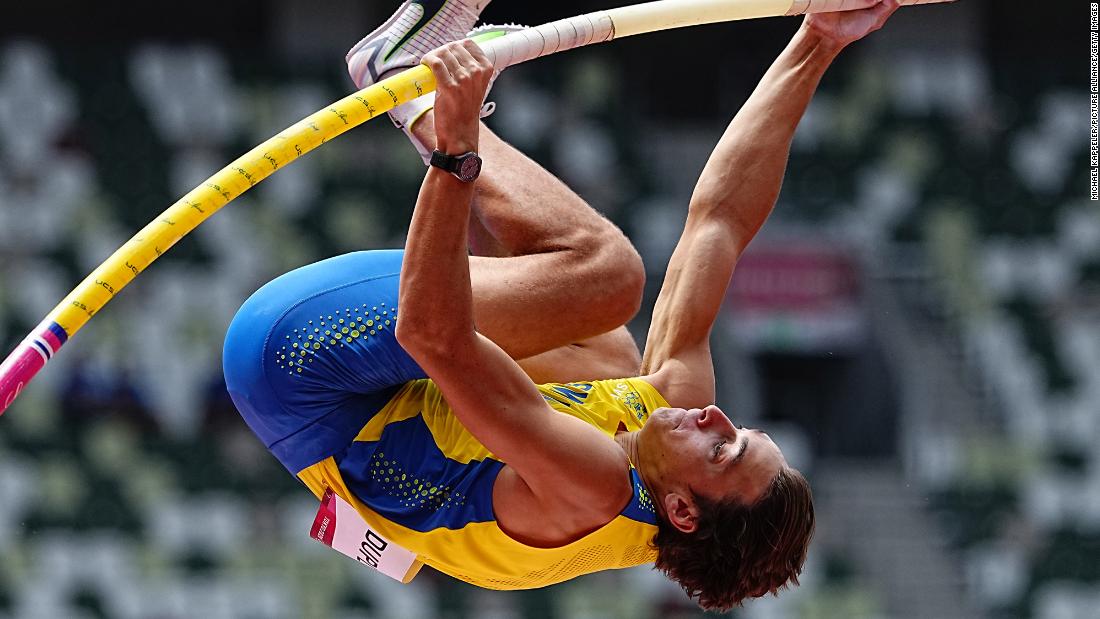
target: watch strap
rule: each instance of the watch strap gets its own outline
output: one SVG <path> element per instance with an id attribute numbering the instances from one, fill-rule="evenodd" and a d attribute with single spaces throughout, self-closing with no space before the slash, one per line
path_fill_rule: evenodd
<path id="1" fill-rule="evenodd" d="M 480 174 L 481 164 L 481 159 L 475 152 L 469 152 L 459 155 L 450 155 L 435 149 L 429 161 L 429 164 L 449 172 L 463 182 L 472 182 L 477 179 Z M 472 159 L 476 164 L 472 173 L 469 170 L 469 166 L 464 164 L 471 163 Z"/>
<path id="2" fill-rule="evenodd" d="M 430 160 L 430 165 L 437 167 L 449 172 L 454 173 L 458 171 L 460 157 L 444 153 L 438 150 L 433 150 Z"/>

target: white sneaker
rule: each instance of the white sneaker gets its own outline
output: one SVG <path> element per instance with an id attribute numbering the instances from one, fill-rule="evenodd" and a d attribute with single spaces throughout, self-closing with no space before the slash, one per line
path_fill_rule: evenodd
<path id="1" fill-rule="evenodd" d="M 351 78 L 358 88 L 362 89 L 386 77 L 390 73 L 416 66 L 425 54 L 448 43 L 465 38 L 479 18 L 481 12 L 492 0 L 406 0 L 387 22 L 365 37 L 350 50 L 346 57 Z"/>
<path id="2" fill-rule="evenodd" d="M 480 43 L 526 28 L 518 24 L 486 25 L 453 36 L 455 24 L 460 23 L 454 16 L 474 6 L 476 11 L 470 19 L 475 22 L 478 14 L 491 0 L 410 0 L 405 2 L 388 22 L 359 42 L 347 55 L 349 73 L 359 88 L 364 88 L 392 74 L 418 65 L 425 54 L 452 41 L 468 38 Z M 434 107 L 436 93 L 432 92 L 399 106 L 388 113 L 392 122 L 405 133 L 427 166 L 434 146 L 430 148 L 412 133 L 411 128 L 415 122 Z M 436 27 L 431 18 L 425 20 L 421 18 L 431 6 L 443 3 L 442 7 L 435 12 L 441 27 Z M 495 110 L 495 103 L 489 102 L 482 107 L 481 117 L 485 118 Z M 501 70 L 495 70 L 486 92 L 491 89 Z M 464 1 L 471 4 L 449 9 L 450 4 L 460 5 Z M 439 34 L 446 28 L 446 36 Z"/>

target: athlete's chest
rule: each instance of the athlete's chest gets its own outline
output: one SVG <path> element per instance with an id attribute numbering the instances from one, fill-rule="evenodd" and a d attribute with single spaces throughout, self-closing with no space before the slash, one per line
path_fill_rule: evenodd
<path id="1" fill-rule="evenodd" d="M 585 382 L 539 385 L 539 390 L 547 404 L 558 412 L 576 417 L 598 428 L 609 436 L 613 436 L 619 431 L 632 431 L 640 429 L 648 418 L 650 412 L 637 391 L 627 380 L 617 381 Z"/>

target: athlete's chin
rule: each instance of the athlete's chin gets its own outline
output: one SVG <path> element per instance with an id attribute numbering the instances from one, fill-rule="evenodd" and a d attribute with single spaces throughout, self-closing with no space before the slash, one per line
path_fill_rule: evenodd
<path id="1" fill-rule="evenodd" d="M 647 435 L 668 433 L 677 423 L 673 414 L 675 409 L 667 408 L 660 408 L 653 411 L 647 419 L 642 428 L 642 433 Z"/>
<path id="2" fill-rule="evenodd" d="M 650 415 L 649 422 L 667 423 L 674 420 L 676 409 L 668 408 L 658 408 Z"/>
<path id="3" fill-rule="evenodd" d="M 651 416 L 647 426 L 651 425 L 663 432 L 672 432 L 680 429 L 687 417 L 687 410 L 676 408 L 662 408 L 656 410 Z"/>

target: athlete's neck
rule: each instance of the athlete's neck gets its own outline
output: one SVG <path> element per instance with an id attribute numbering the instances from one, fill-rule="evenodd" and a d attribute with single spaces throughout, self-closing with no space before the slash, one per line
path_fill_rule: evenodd
<path id="1" fill-rule="evenodd" d="M 629 432 L 624 430 L 620 430 L 615 433 L 614 439 L 619 446 L 623 449 L 631 465 L 638 468 L 638 450 L 637 431 Z"/>
<path id="2" fill-rule="evenodd" d="M 638 436 L 638 431 L 629 432 L 621 431 L 616 433 L 614 439 L 624 451 L 631 465 L 637 470 L 642 483 L 650 494 L 655 496 L 653 487 L 646 478 L 646 474 L 641 465 Z"/>

